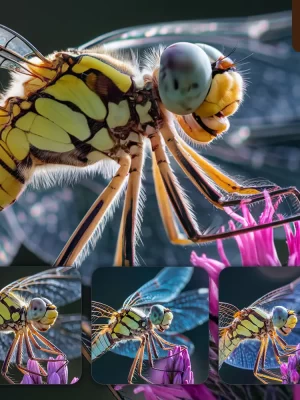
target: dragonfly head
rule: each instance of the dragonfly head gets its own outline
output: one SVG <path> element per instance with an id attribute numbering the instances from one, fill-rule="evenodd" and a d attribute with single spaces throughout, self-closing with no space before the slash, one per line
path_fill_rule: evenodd
<path id="1" fill-rule="evenodd" d="M 55 322 L 58 316 L 58 312 L 56 306 L 51 303 L 51 301 L 45 298 L 33 298 L 30 302 L 27 312 L 27 320 L 30 321 L 35 328 L 40 331 L 43 332 L 47 331 Z"/>
<path id="2" fill-rule="evenodd" d="M 210 46 L 202 44 L 176 43 L 166 48 L 161 55 L 158 84 L 159 95 L 164 106 L 177 116 L 177 120 L 185 132 L 190 138 L 199 143 L 207 143 L 213 140 L 220 134 L 228 130 L 229 126 L 228 116 L 236 112 L 243 97 L 244 86 L 242 77 L 236 70 L 234 62 L 229 57 L 225 57 L 221 52 Z"/>
<path id="3" fill-rule="evenodd" d="M 273 310 L 272 316 L 272 320 L 275 327 L 284 335 L 288 335 L 291 331 L 297 325 L 298 319 L 294 311 L 281 306 L 276 306 Z"/>
<path id="4" fill-rule="evenodd" d="M 149 317 L 150 321 L 155 325 L 160 332 L 162 332 L 169 328 L 171 323 L 173 319 L 173 315 L 171 311 L 167 308 L 161 305 L 153 305 L 150 310 Z"/>

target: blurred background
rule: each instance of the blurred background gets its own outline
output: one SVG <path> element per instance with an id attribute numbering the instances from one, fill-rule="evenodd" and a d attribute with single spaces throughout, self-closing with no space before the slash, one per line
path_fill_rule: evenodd
<path id="1" fill-rule="evenodd" d="M 65 336 L 65 341 L 62 337 L 61 331 L 58 331 L 58 336 L 54 336 L 55 325 L 47 332 L 42 334 L 61 350 L 65 352 L 69 360 L 68 367 L 70 382 L 75 377 L 80 378 L 82 373 L 82 361 L 80 356 L 81 350 L 81 345 L 78 339 L 77 348 L 71 347 L 61 347 L 58 341 L 58 339 L 64 343 L 68 343 L 67 336 Z M 27 267 L 9 268 L 2 268 L 0 271 L 0 291 L 6 286 L 22 278 L 32 276 L 41 272 L 45 271 L 45 267 L 39 267 L 25 266 Z M 80 321 L 81 315 L 81 300 L 79 300 L 58 308 L 59 318 L 71 314 L 77 314 Z M 9 372 L 9 376 L 13 378 L 16 382 L 21 382 L 23 375 L 14 367 L 10 367 Z M 66 324 L 64 328 L 73 327 L 68 329 L 79 336 L 81 335 L 80 323 L 70 325 Z M 44 296 L 55 303 L 52 290 L 47 293 L 47 291 L 44 284 L 43 290 Z M 1 354 L 7 354 L 9 347 L 7 346 L 3 348 L 2 342 L 0 337 Z M 0 385 L 9 383 L 0 375 Z M 24 349 L 23 353 L 26 361 L 22 364 L 26 365 L 27 361 L 26 352 Z M 59 289 L 62 290 L 61 296 L 64 296 L 63 291 L 63 286 Z M 37 351 L 33 348 L 35 355 L 39 356 Z M 4 361 L 1 356 L 0 365 Z M 4 335 L 6 334 L 0 331 L 0 335 Z M 12 341 L 14 336 L 10 335 Z M 8 344 L 7 339 L 4 344 Z M 76 325 L 78 330 L 75 332 Z M 45 358 L 45 353 L 43 353 L 43 357 Z M 45 367 L 45 363 L 41 364 Z M 35 295 L 30 298 L 36 297 Z M 71 343 L 74 345 L 74 341 Z"/>
<path id="2" fill-rule="evenodd" d="M 113 269 L 109 268 L 99 269 L 94 272 L 92 280 L 92 300 L 100 302 L 119 310 L 126 299 L 144 284 L 154 278 L 161 270 L 161 268 L 150 268 L 144 269 L 136 268 L 132 269 L 122 268 Z M 111 350 L 92 364 L 92 375 L 95 380 L 100 383 L 112 383 L 126 384 L 129 371 L 134 359 L 115 354 Z M 195 350 L 191 356 L 191 362 L 194 375 L 195 383 L 203 383 L 206 379 L 208 375 L 208 322 L 189 331 L 182 333 L 190 339 L 195 344 Z M 205 270 L 195 267 L 191 280 L 182 291 L 203 288 L 208 288 L 208 276 Z M 157 372 L 148 368 L 147 360 L 144 363 L 144 370 L 145 376 L 151 380 L 151 376 Z M 146 383 L 135 375 L 134 382 L 139 383 Z M 156 361 L 155 363 L 157 368 L 164 368 Z M 105 323 L 104 318 L 95 323 Z M 168 340 L 173 343 L 171 335 Z M 166 357 L 168 353 L 164 352 Z"/>
<path id="3" fill-rule="evenodd" d="M 249 307 L 252 303 L 273 290 L 281 287 L 292 282 L 300 276 L 300 272 L 299 268 L 253 268 L 230 268 L 224 269 L 220 275 L 219 282 L 219 301 L 232 304 L 241 310 L 246 307 Z M 227 383 L 232 384 L 254 384 L 258 385 L 259 381 L 254 376 L 252 370 L 246 370 L 228 365 L 224 362 L 219 372 L 222 380 Z M 300 329 L 298 325 L 293 331 L 299 335 L 300 342 Z M 289 341 L 289 335 L 284 339 L 289 343 L 295 344 Z M 284 300 L 281 305 L 284 306 Z M 299 310 L 295 309 L 296 313 Z"/>

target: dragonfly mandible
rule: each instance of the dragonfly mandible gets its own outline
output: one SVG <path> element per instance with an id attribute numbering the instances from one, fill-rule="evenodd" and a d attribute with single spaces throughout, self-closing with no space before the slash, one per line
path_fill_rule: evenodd
<path id="1" fill-rule="evenodd" d="M 219 365 L 220 369 L 224 362 L 232 366 L 239 368 L 253 370 L 255 376 L 264 384 L 271 382 L 282 382 L 281 376 L 271 370 L 279 369 L 280 363 L 287 359 L 288 356 L 295 353 L 296 348 L 300 341 L 300 337 L 299 330 L 297 326 L 299 313 L 300 277 L 291 283 L 274 290 L 261 297 L 249 306 L 240 310 L 232 304 L 219 302 Z"/>
<path id="2" fill-rule="evenodd" d="M 128 382 L 132 383 L 133 377 L 136 371 L 137 375 L 147 382 L 152 383 L 150 379 L 146 378 L 143 374 L 143 363 L 146 359 L 150 368 L 155 370 L 155 360 L 164 358 L 168 355 L 167 351 L 175 346 L 180 346 L 187 349 L 191 355 L 194 350 L 194 345 L 191 340 L 182 334 L 208 321 L 209 312 L 208 295 L 208 287 L 204 288 L 182 291 L 191 279 L 194 269 L 190 267 L 168 267 L 163 269 L 153 278 L 128 297 L 118 311 L 107 305 L 96 301 L 92 301 L 92 323 L 91 358 L 93 363 L 107 352 L 111 351 L 119 355 L 134 358 L 128 377 Z M 107 323 L 99 323 L 105 319 Z"/>
<path id="3" fill-rule="evenodd" d="M 188 144 L 188 139 L 204 146 L 229 129 L 228 117 L 237 111 L 243 98 L 244 82 L 238 71 L 238 62 L 215 48 L 206 44 L 178 43 L 152 55 L 145 65 L 134 60 L 127 61 L 109 54 L 104 50 L 72 50 L 54 53 L 46 58 L 25 39 L 8 28 L 2 27 L 1 66 L 18 74 L 19 78 L 4 95 L 1 106 L 1 152 L 2 156 L 1 174 L 1 207 L 5 208 L 14 202 L 29 181 L 35 180 L 39 172 L 51 173 L 50 164 L 58 167 L 52 179 L 59 180 L 64 167 L 78 175 L 80 170 L 87 171 L 93 166 L 100 169 L 112 162 L 119 166 L 118 171 L 90 209 L 69 240 L 54 265 L 71 265 L 80 257 L 100 225 L 100 231 L 111 208 L 127 183 L 126 193 L 115 258 L 115 265 L 136 265 L 135 249 L 138 236 L 139 212 L 142 203 L 141 182 L 146 142 L 151 143 L 155 189 L 161 216 L 171 243 L 183 245 L 213 241 L 219 238 L 228 238 L 240 233 L 282 224 L 300 219 L 298 214 L 263 226 L 240 229 L 234 232 L 208 233 L 200 229 L 190 210 L 189 203 L 172 171 L 167 154 L 168 150 L 198 191 L 212 204 L 219 209 L 240 204 L 244 199 L 251 204 L 263 200 L 262 189 L 269 189 L 272 196 L 291 194 L 299 198 L 298 190 L 292 187 L 282 188 L 272 184 L 247 186 L 232 179 L 202 157 Z M 184 231 L 184 236 L 180 233 L 174 213 Z"/>
<path id="4" fill-rule="evenodd" d="M 24 277 L 9 284 L 0 290 L 0 358 L 3 362 L 1 372 L 2 376 L 11 384 L 15 383 L 8 373 L 12 366 L 24 374 L 32 372 L 23 364 L 29 359 L 38 361 L 40 368 L 40 376 L 46 377 L 47 373 L 41 364 L 49 361 L 49 356 L 55 359 L 57 355 L 62 355 L 66 361 L 79 357 L 81 353 L 81 314 L 60 314 L 58 309 L 81 298 L 81 283 L 79 271 L 73 267 L 63 267 L 43 271 L 31 276 Z"/>

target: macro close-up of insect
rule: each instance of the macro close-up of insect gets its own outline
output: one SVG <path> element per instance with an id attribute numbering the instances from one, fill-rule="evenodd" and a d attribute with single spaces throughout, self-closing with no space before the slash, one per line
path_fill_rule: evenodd
<path id="1" fill-rule="evenodd" d="M 247 307 L 240 309 L 231 303 L 219 302 L 219 364 L 221 376 L 223 380 L 222 367 L 224 363 L 236 368 L 246 370 L 252 370 L 257 380 L 257 384 L 261 383 L 266 384 L 282 383 L 283 378 L 279 371 L 280 365 L 288 360 L 289 356 L 295 354 L 300 340 L 300 336 L 298 320 L 300 311 L 299 303 L 300 277 L 281 287 L 275 280 L 277 288 L 264 295 Z M 278 280 L 281 276 L 281 271 L 272 273 Z M 235 378 L 235 384 L 244 383 L 241 378 Z M 259 273 L 253 271 L 254 280 L 259 278 Z M 251 270 L 246 277 L 251 283 Z M 291 271 L 291 275 L 295 275 L 298 271 Z"/>
<path id="2" fill-rule="evenodd" d="M 80 263 L 88 253 L 87 248 L 102 231 L 107 219 L 125 188 L 122 217 L 119 225 L 114 265 L 132 266 L 140 263 L 136 254 L 136 246 L 143 231 L 142 214 L 144 195 L 141 185 L 145 155 L 151 153 L 153 181 L 160 214 L 170 243 L 184 246 L 209 242 L 268 227 L 274 227 L 299 219 L 299 191 L 293 187 L 280 187 L 275 183 L 263 181 L 249 185 L 232 178 L 201 155 L 193 145 L 207 146 L 229 129 L 229 117 L 237 112 L 244 98 L 246 81 L 238 70 L 244 59 L 233 60 L 234 48 L 225 53 L 210 45 L 180 41 L 167 47 L 155 48 L 140 59 L 133 54 L 127 58 L 101 45 L 101 40 L 83 48 L 57 52 L 45 57 L 23 37 L 3 25 L 0 29 L 0 67 L 13 71 L 13 79 L 9 88 L 2 96 L 0 107 L 0 206 L 6 213 L 29 183 L 44 185 L 56 185 L 61 183 L 65 175 L 67 182 L 86 173 L 102 173 L 111 179 L 69 237 L 63 240 L 62 249 L 54 265 L 71 265 Z M 268 190 L 273 199 L 281 196 L 292 197 L 296 212 L 285 213 L 285 217 L 265 224 L 220 232 L 221 225 L 211 219 L 209 228 L 203 229 L 198 225 L 193 210 L 194 200 L 200 193 L 217 209 L 239 206 L 244 202 L 250 205 L 264 200 L 263 190 Z M 171 167 L 172 158 L 194 187 L 190 202 Z"/>
<path id="3" fill-rule="evenodd" d="M 126 368 L 119 356 L 130 358 L 131 369 L 124 372 L 128 373 L 127 383 L 137 383 L 136 379 L 140 378 L 140 383 L 157 383 L 155 372 L 162 371 L 160 362 L 165 361 L 169 358 L 168 351 L 180 346 L 178 352 L 186 350 L 191 357 L 199 346 L 200 352 L 200 358 L 197 351 L 197 358 L 192 358 L 195 362 L 194 369 L 195 373 L 200 374 L 195 376 L 195 383 L 201 383 L 208 375 L 208 356 L 207 351 L 208 335 L 194 329 L 206 323 L 209 318 L 207 276 L 203 275 L 204 271 L 198 271 L 190 267 L 168 267 L 163 269 L 151 268 L 149 272 L 154 277 L 145 283 L 125 300 L 121 308 L 117 310 L 107 304 L 93 300 L 103 298 L 105 294 L 103 289 L 99 282 L 99 278 L 103 281 L 102 268 L 94 272 L 92 291 L 92 337 L 91 344 L 92 376 L 99 383 L 113 383 L 116 378 L 117 370 Z M 125 275 L 126 270 L 114 274 L 114 278 L 116 287 L 123 286 L 142 276 L 140 268 L 133 273 Z M 189 290 L 184 290 L 191 280 L 192 276 L 195 282 L 194 287 L 202 280 L 202 287 Z M 187 336 L 191 330 L 196 330 L 192 340 L 196 339 L 195 343 L 183 333 L 187 332 Z M 110 362 L 113 367 L 110 378 L 105 369 L 109 370 Z M 203 358 L 202 367 L 198 372 L 196 365 Z M 175 370 L 168 373 L 179 373 L 184 371 Z M 118 355 L 110 358 L 108 352 Z M 120 296 L 119 293 L 117 298 L 114 294 L 115 304 Z M 106 270 L 106 280 L 111 272 Z M 173 355 L 175 366 L 177 353 Z M 102 361 L 102 368 L 97 366 Z"/>
<path id="4" fill-rule="evenodd" d="M 61 313 L 61 308 L 80 299 L 81 295 L 81 283 L 79 271 L 73 267 L 63 267 L 42 271 L 30 276 L 23 277 L 7 285 L 0 290 L 0 346 L 1 374 L 4 379 L 0 383 L 19 384 L 18 377 L 20 372 L 25 376 L 31 375 L 47 379 L 48 374 L 45 368 L 48 361 L 48 372 L 51 362 L 55 370 L 55 361 L 58 355 L 66 366 L 69 362 L 72 367 L 72 360 L 81 358 L 81 320 L 80 305 L 78 313 L 71 314 Z M 27 360 L 37 361 L 39 371 L 31 370 Z M 20 277 L 20 272 L 25 270 L 21 268 L 17 271 Z M 0 282 L 4 281 L 4 277 L 0 275 Z M 2 273 L 4 276 L 5 269 Z"/>

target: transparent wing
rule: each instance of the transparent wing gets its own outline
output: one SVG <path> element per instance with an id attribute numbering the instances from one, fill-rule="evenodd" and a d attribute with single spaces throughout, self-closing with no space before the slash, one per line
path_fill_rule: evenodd
<path id="1" fill-rule="evenodd" d="M 32 72 L 27 69 L 24 63 L 30 64 L 29 58 L 36 56 L 42 60 L 48 62 L 36 48 L 29 42 L 19 34 L 15 32 L 11 29 L 0 24 L 0 68 L 7 69 L 14 72 L 20 72 L 26 74 L 32 75 Z"/>
<path id="2" fill-rule="evenodd" d="M 219 328 L 225 328 L 229 326 L 233 322 L 235 313 L 239 312 L 240 311 L 238 308 L 231 304 L 222 302 L 219 302 Z"/>
<path id="3" fill-rule="evenodd" d="M 125 341 L 117 343 L 111 350 L 113 352 L 119 355 L 125 356 L 127 357 L 134 358 L 140 345 L 140 341 L 131 340 L 129 341 Z M 194 345 L 189 338 L 183 335 L 176 334 L 172 335 L 160 334 L 159 336 L 168 341 L 175 344 L 187 347 L 190 355 L 194 352 Z M 158 356 L 161 358 L 167 356 L 167 351 L 163 351 L 157 344 L 156 348 L 158 352 Z M 145 351 L 145 355 L 144 359 L 148 361 L 148 356 Z"/>
<path id="4" fill-rule="evenodd" d="M 260 341 L 256 340 L 246 340 L 239 345 L 231 354 L 225 361 L 225 363 L 230 365 L 236 367 L 244 369 L 253 370 L 255 365 L 255 363 L 260 346 Z M 269 341 L 265 365 L 267 369 L 278 369 L 279 365 L 275 357 L 271 342 Z M 297 329 L 283 339 L 290 345 L 298 345 L 300 341 L 300 330 Z"/>
<path id="5" fill-rule="evenodd" d="M 18 252 L 24 239 L 24 235 L 20 231 L 17 219 L 12 209 L 10 208 L 4 213 L 3 211 L 0 215 L 0 266 L 8 266 L 12 261 Z"/>
<path id="6" fill-rule="evenodd" d="M 42 334 L 44 336 L 48 339 L 66 355 L 68 360 L 80 357 L 81 355 L 81 314 L 71 314 L 69 315 L 59 315 L 53 327 L 50 328 L 49 331 Z M 13 334 L 7 334 L 0 332 L 0 360 L 4 360 L 7 354 L 13 340 Z M 37 350 L 33 346 L 34 353 L 37 357 L 41 357 L 45 358 L 45 353 Z M 26 351 L 24 348 L 23 354 L 23 358 L 25 362 L 29 359 Z"/>
<path id="7" fill-rule="evenodd" d="M 13 292 L 20 296 L 27 301 L 36 296 L 48 298 L 58 307 L 71 303 L 81 298 L 81 280 L 79 271 L 74 267 L 62 267 L 60 268 L 55 268 L 46 270 L 31 276 L 22 278 L 8 285 L 2 289 L 2 292 Z"/>
<path id="8" fill-rule="evenodd" d="M 164 306 L 172 311 L 173 315 L 173 319 L 169 329 L 164 333 L 168 336 L 174 334 L 182 333 L 186 331 L 190 330 L 208 321 L 209 315 L 208 289 L 204 288 L 192 290 L 181 293 L 172 301 L 164 304 Z"/>
<path id="9" fill-rule="evenodd" d="M 293 310 L 297 313 L 300 313 L 300 277 L 293 282 L 282 287 L 274 290 L 263 296 L 259 299 L 254 302 L 250 307 L 257 306 L 262 306 L 265 310 L 270 311 L 274 306 L 280 305 Z"/>
<path id="10" fill-rule="evenodd" d="M 164 303 L 173 300 L 177 296 L 190 280 L 193 273 L 193 267 L 167 267 L 158 273 L 156 277 L 145 284 L 134 293 L 126 299 L 123 305 L 124 308 L 133 306 L 137 307 L 142 306 L 146 306 L 155 303 Z"/>

